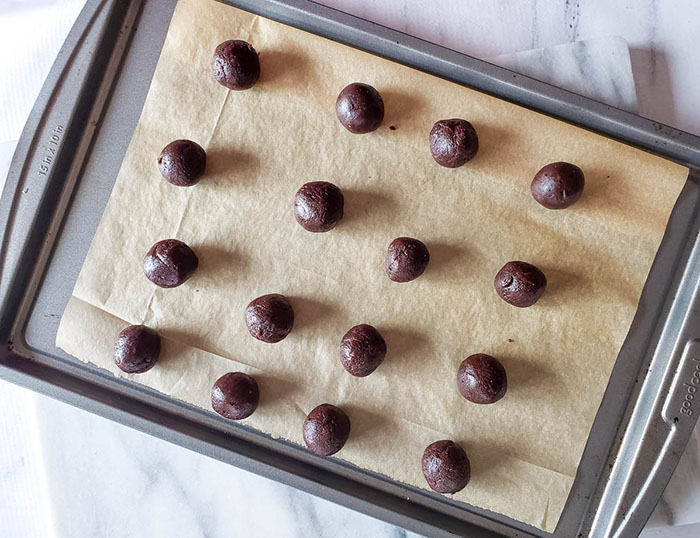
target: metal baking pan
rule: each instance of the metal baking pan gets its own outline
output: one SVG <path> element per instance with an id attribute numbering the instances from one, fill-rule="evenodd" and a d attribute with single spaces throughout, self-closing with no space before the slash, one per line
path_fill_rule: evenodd
<path id="1" fill-rule="evenodd" d="M 0 377 L 188 448 L 294 486 L 428 536 L 602 538 L 637 536 L 658 500 L 686 444 L 700 412 L 700 301 L 700 249 L 696 241 L 700 227 L 700 138 L 537 81 L 493 65 L 304 0 L 228 0 L 230 4 L 455 81 L 639 147 L 689 166 L 691 170 L 648 278 L 634 322 L 618 358 L 586 446 L 567 504 L 553 535 L 511 519 L 370 473 L 340 461 L 316 458 L 298 446 L 272 438 L 77 361 L 54 346 L 58 324 L 107 201 L 147 93 L 176 0 L 89 0 L 60 52 L 24 130 L 0 202 L 0 340 Z"/>

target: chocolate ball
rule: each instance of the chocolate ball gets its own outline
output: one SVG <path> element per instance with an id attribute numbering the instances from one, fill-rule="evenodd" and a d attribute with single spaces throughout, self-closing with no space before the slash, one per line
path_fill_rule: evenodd
<path id="1" fill-rule="evenodd" d="M 123 371 L 127 373 L 142 373 L 151 369 L 156 363 L 159 357 L 161 346 L 161 340 L 159 335 L 155 330 L 143 325 L 134 325 L 128 327 L 121 331 L 115 346 L 114 357 L 115 364 Z"/>
<path id="2" fill-rule="evenodd" d="M 511 261 L 504 265 L 503 267 L 497 274 L 494 281 L 494 286 L 498 294 L 503 300 L 512 305 L 518 307 L 527 307 L 532 305 L 537 302 L 544 292 L 546 288 L 547 280 L 544 274 L 535 266 L 525 262 L 519 261 Z"/>
<path id="3" fill-rule="evenodd" d="M 407 282 L 415 279 L 422 275 L 429 263 L 430 257 L 427 247 L 420 241 L 416 239 L 404 237 L 399 237 L 391 242 L 388 248 L 385 259 L 385 269 L 386 273 L 391 280 L 395 282 Z"/>
<path id="4" fill-rule="evenodd" d="M 569 207 L 579 199 L 583 192 L 585 181 L 583 172 L 578 166 L 565 162 L 556 162 L 547 165 L 537 172 L 531 184 L 531 193 L 537 202 L 549 209 L 563 209 Z"/>
<path id="5" fill-rule="evenodd" d="M 338 452 L 345 444 L 349 436 L 351 427 L 349 418 L 343 410 L 330 404 L 322 404 L 313 409 L 306 418 L 303 425 L 303 438 L 308 448 L 319 456 L 329 456 Z"/>
<path id="6" fill-rule="evenodd" d="M 362 324 L 352 327 L 343 337 L 341 343 L 340 357 L 343 367 L 352 375 L 358 377 L 365 377 L 372 373 L 384 360 L 387 350 L 386 342 L 377 329 L 372 326 L 366 324 Z"/>
<path id="7" fill-rule="evenodd" d="M 440 440 L 431 444 L 425 449 L 422 459 L 422 466 L 423 474 L 429 486 L 436 492 L 446 494 L 452 494 L 462 490 L 470 481 L 470 463 L 465 451 L 461 446 L 450 440 Z"/>
<path id="8" fill-rule="evenodd" d="M 218 379 L 213 386 L 211 394 L 212 407 L 219 414 L 226 418 L 234 420 L 240 420 L 249 417 L 257 408 L 259 401 L 259 392 L 258 385 L 254 378 L 242 372 L 227 373 Z"/>
<path id="9" fill-rule="evenodd" d="M 251 88 L 258 81 L 260 74 L 260 66 L 258 54 L 254 48 L 246 42 L 241 40 L 229 40 L 218 45 L 215 50 L 212 65 L 213 73 L 216 80 L 224 86 L 232 90 L 243 90 Z"/>
<path id="10" fill-rule="evenodd" d="M 449 119 L 436 122 L 430 131 L 430 148 L 433 158 L 439 165 L 450 168 L 460 167 L 473 158 L 479 149 L 478 137 L 474 128 L 468 121 L 461 119 Z"/>
<path id="11" fill-rule="evenodd" d="M 206 168 L 206 154 L 203 148 L 193 141 L 184 139 L 180 139 L 172 142 L 163 149 L 157 161 L 161 175 L 169 182 L 177 186 L 191 186 L 196 184 L 200 179 Z"/>
<path id="12" fill-rule="evenodd" d="M 369 85 L 361 83 L 352 83 L 344 88 L 339 95 L 336 102 L 336 114 L 341 124 L 349 131 L 356 134 L 362 134 L 374 131 L 379 127 L 384 117 L 384 104 L 382 98 L 377 90 Z"/>
<path id="13" fill-rule="evenodd" d="M 459 366 L 457 377 L 458 390 L 462 396 L 473 403 L 482 404 L 492 404 L 504 397 L 507 389 L 507 375 L 504 367 L 496 358 L 486 354 L 475 354 L 466 358 Z"/>
<path id="14" fill-rule="evenodd" d="M 328 182 L 320 181 L 306 183 L 298 190 L 295 197 L 294 211 L 297 222 L 306 230 L 312 232 L 325 232 L 334 228 L 343 216 L 344 198 L 342 191 L 336 186 Z"/>
<path id="15" fill-rule="evenodd" d="M 245 319 L 248 330 L 253 337 L 266 343 L 276 343 L 284 339 L 292 330 L 294 319 L 294 313 L 291 305 L 285 296 L 278 294 L 268 294 L 255 299 L 248 304 L 245 313 Z"/>
<path id="16" fill-rule="evenodd" d="M 172 288 L 183 284 L 194 272 L 198 268 L 199 261 L 192 249 L 184 243 L 175 239 L 166 239 L 155 243 L 146 254 L 143 261 L 143 270 L 147 278 L 155 284 L 163 288 Z"/>

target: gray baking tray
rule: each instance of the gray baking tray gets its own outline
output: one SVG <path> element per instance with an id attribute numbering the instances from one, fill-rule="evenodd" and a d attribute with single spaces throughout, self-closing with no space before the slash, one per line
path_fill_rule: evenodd
<path id="1" fill-rule="evenodd" d="M 107 201 L 147 93 L 176 0 L 89 0 L 60 52 L 24 130 L 0 202 L 0 340 L 0 377 L 188 448 L 294 486 L 428 536 L 602 538 L 637 537 L 658 500 L 686 444 L 700 411 L 700 312 L 700 251 L 697 240 L 700 224 L 700 138 L 534 80 L 487 63 L 304 0 L 234 0 L 230 4 L 452 80 L 617 139 L 687 165 L 692 170 L 674 210 L 645 287 L 634 322 L 620 352 L 584 452 L 567 504 L 555 532 L 550 534 L 505 517 L 373 474 L 341 461 L 317 458 L 299 446 L 272 438 L 77 361 L 54 346 L 58 324 Z"/>

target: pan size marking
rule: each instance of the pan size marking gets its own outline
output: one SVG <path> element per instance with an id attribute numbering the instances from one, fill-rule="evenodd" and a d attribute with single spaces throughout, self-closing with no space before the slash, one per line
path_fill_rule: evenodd
<path id="1" fill-rule="evenodd" d="M 57 151 L 58 145 L 64 132 L 64 127 L 61 125 L 57 125 L 53 130 L 49 138 L 48 144 L 45 148 L 44 156 L 39 165 L 38 175 L 42 176 L 46 176 L 48 173 L 53 163 Z"/>
<path id="2" fill-rule="evenodd" d="M 681 404 L 680 413 L 688 416 L 692 416 L 694 412 L 693 405 L 694 400 L 699 397 L 698 390 L 700 387 L 700 357 L 692 357 L 692 364 L 694 367 L 692 371 L 692 376 L 683 383 L 683 398 Z"/>

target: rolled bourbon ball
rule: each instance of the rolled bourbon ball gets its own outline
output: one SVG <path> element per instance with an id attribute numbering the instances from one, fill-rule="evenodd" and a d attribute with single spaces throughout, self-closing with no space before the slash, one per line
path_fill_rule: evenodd
<path id="1" fill-rule="evenodd" d="M 312 410 L 304 421 L 303 428 L 303 438 L 308 448 L 319 456 L 329 456 L 336 453 L 345 445 L 350 433 L 350 420 L 346 413 L 341 409 L 330 404 L 321 404 Z"/>
<path id="2" fill-rule="evenodd" d="M 229 40 L 218 45 L 215 50 L 212 64 L 212 68 L 215 79 L 224 86 L 232 90 L 245 90 L 251 88 L 258 81 L 260 74 L 260 66 L 258 54 L 250 44 L 241 40 Z"/>
<path id="3" fill-rule="evenodd" d="M 549 209 L 563 209 L 569 207 L 579 199 L 583 192 L 585 181 L 584 174 L 578 166 L 565 162 L 556 162 L 547 165 L 537 172 L 531 184 L 531 193 L 537 202 Z"/>
<path id="4" fill-rule="evenodd" d="M 496 358 L 486 354 L 475 354 L 468 357 L 460 364 L 457 376 L 457 383 L 460 394 L 469 401 L 479 404 L 489 404 L 497 402 L 507 393 L 507 377 L 505 368 Z"/>
<path id="5" fill-rule="evenodd" d="M 146 254 L 143 261 L 143 271 L 147 278 L 160 287 L 167 288 L 177 287 L 189 279 L 198 267 L 199 261 L 196 255 L 188 245 L 176 239 L 166 239 L 155 243 Z"/>
<path id="6" fill-rule="evenodd" d="M 233 420 L 240 420 L 249 417 L 257 408 L 259 401 L 259 390 L 258 385 L 254 378 L 242 372 L 229 373 L 223 375 L 217 380 L 213 386 L 211 394 L 212 407 L 219 414 L 226 418 Z"/>
<path id="7" fill-rule="evenodd" d="M 159 335 L 155 330 L 143 325 L 132 325 L 121 331 L 115 346 L 114 357 L 115 364 L 123 371 L 127 373 L 142 373 L 151 369 L 156 363 L 159 357 L 161 348 L 161 340 Z"/>
<path id="8" fill-rule="evenodd" d="M 441 167 L 456 168 L 462 166 L 477 154 L 479 145 L 477 133 L 471 123 L 462 119 L 449 119 L 436 122 L 430 133 L 430 147 L 433 158 Z"/>
<path id="9" fill-rule="evenodd" d="M 536 303 L 545 291 L 547 283 L 547 280 L 543 272 L 535 266 L 525 262 L 519 261 L 511 261 L 504 265 L 495 277 L 494 284 L 495 289 L 498 294 L 503 300 L 512 305 L 518 307 L 528 307 Z"/>
<path id="10" fill-rule="evenodd" d="M 391 242 L 388 248 L 385 259 L 385 272 L 392 281 L 397 282 L 407 282 L 415 279 L 422 275 L 429 263 L 430 257 L 427 247 L 420 241 L 416 239 L 405 237 L 399 237 Z"/>
<path id="11" fill-rule="evenodd" d="M 436 492 L 446 494 L 452 494 L 462 490 L 470 481 L 470 463 L 465 451 L 461 446 L 450 440 L 440 440 L 431 444 L 425 449 L 422 459 L 422 468 L 424 476 L 429 486 Z"/>
<path id="12" fill-rule="evenodd" d="M 206 168 L 206 154 L 204 149 L 196 143 L 190 140 L 180 139 L 172 142 L 163 149 L 157 161 L 161 175 L 170 183 L 177 186 L 193 186 L 199 181 Z"/>
<path id="13" fill-rule="evenodd" d="M 245 319 L 248 330 L 253 337 L 266 343 L 277 343 L 284 339 L 292 330 L 294 321 L 294 313 L 291 305 L 285 296 L 278 294 L 269 294 L 257 298 L 250 302 L 245 311 Z"/>
<path id="14" fill-rule="evenodd" d="M 387 350 L 386 342 L 377 329 L 370 325 L 364 324 L 352 327 L 343 337 L 341 343 L 340 357 L 343 367 L 352 375 L 358 377 L 365 377 L 372 373 L 384 360 Z"/>
<path id="15" fill-rule="evenodd" d="M 344 88 L 340 93 L 336 101 L 336 114 L 341 124 L 349 131 L 356 134 L 362 134 L 374 131 L 379 127 L 384 117 L 384 105 L 382 97 L 376 89 L 368 84 L 358 83 L 352 83 Z"/>
<path id="16" fill-rule="evenodd" d="M 329 231 L 334 228 L 343 217 L 344 203 L 344 197 L 342 191 L 336 186 L 328 182 L 320 181 L 306 183 L 298 190 L 295 197 L 294 213 L 297 221 L 305 230 L 316 233 Z"/>

